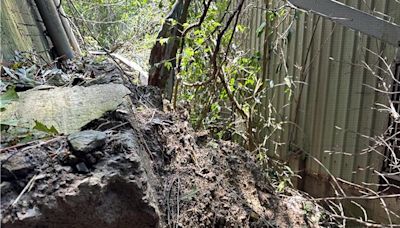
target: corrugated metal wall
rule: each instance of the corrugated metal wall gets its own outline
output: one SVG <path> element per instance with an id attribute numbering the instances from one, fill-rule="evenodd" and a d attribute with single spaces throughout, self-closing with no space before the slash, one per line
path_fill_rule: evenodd
<path id="1" fill-rule="evenodd" d="M 379 53 L 383 57 L 394 58 L 395 48 L 380 41 L 338 25 L 318 15 L 292 12 L 288 18 L 279 24 L 279 32 L 283 39 L 280 45 L 271 48 L 272 43 L 267 44 L 272 50 L 269 56 L 266 75 L 267 85 L 275 85 L 286 82 L 294 81 L 292 95 L 283 85 L 270 90 L 265 98 L 264 103 L 270 100 L 277 111 L 276 118 L 286 122 L 283 131 L 278 131 L 273 137 L 268 147 L 272 153 L 277 148 L 277 152 L 282 160 L 288 160 L 291 155 L 301 151 L 321 161 L 324 167 L 308 157 L 305 162 L 305 169 L 308 174 L 325 177 L 328 169 L 333 175 L 355 183 L 368 182 L 377 183 L 377 177 L 372 173 L 373 169 L 380 170 L 383 157 L 375 153 L 365 153 L 365 149 L 372 145 L 368 137 L 378 136 L 387 128 L 388 120 L 388 115 L 373 109 L 375 103 L 385 103 L 385 97 L 364 85 L 378 86 L 378 80 L 362 66 L 363 62 L 382 67 L 378 57 L 367 50 Z M 249 30 L 245 46 L 246 50 L 263 53 L 265 33 L 257 37 L 256 30 L 261 24 L 265 16 L 265 6 L 266 0 L 251 1 L 246 10 L 247 16 L 243 21 L 249 26 Z M 400 24 L 400 4 L 394 0 L 341 0 L 346 4 Z M 270 110 L 266 108 L 264 115 L 270 115 Z M 275 7 L 284 2 L 275 1 Z M 305 83 L 295 83 L 301 80 Z"/>
<path id="2" fill-rule="evenodd" d="M 18 50 L 21 51 L 34 51 L 43 56 L 46 60 L 50 60 L 48 53 L 48 41 L 44 33 L 44 27 L 37 10 L 36 6 L 32 0 L 0 0 L 0 16 L 1 20 L 0 27 L 1 36 L 0 53 L 0 62 L 12 60 L 15 54 L 14 51 Z"/>

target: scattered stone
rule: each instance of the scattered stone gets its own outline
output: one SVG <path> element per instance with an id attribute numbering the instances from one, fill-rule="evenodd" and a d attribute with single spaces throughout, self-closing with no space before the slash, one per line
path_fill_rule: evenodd
<path id="1" fill-rule="evenodd" d="M 69 75 L 64 73 L 60 70 L 60 72 L 56 72 L 56 73 L 50 75 L 47 81 L 47 84 L 55 86 L 63 86 L 70 82 L 71 80 L 70 76 Z"/>
<path id="2" fill-rule="evenodd" d="M 73 166 L 79 162 L 79 159 L 74 155 L 70 153 L 58 153 L 57 156 L 58 161 L 63 165 L 68 165 Z"/>
<path id="3" fill-rule="evenodd" d="M 86 160 L 88 163 L 93 165 L 94 164 L 98 161 L 96 159 L 93 155 L 89 154 L 87 154 L 85 155 L 86 159 Z"/>
<path id="4" fill-rule="evenodd" d="M 79 161 L 79 160 L 75 155 L 71 154 L 69 154 L 66 159 L 66 164 L 73 166 L 74 165 L 78 163 Z"/>
<path id="5" fill-rule="evenodd" d="M 35 167 L 32 163 L 28 158 L 29 157 L 21 156 L 16 156 L 8 157 L 11 155 L 2 155 L 0 160 L 2 165 L 1 168 L 1 176 L 2 180 L 13 180 L 17 177 L 21 178 L 26 177 L 29 173 L 33 171 Z"/>
<path id="6" fill-rule="evenodd" d="M 30 208 L 23 212 L 23 213 L 21 212 L 17 212 L 17 215 L 20 220 L 22 220 L 32 218 L 39 216 L 40 216 L 41 213 L 40 212 L 38 208 L 36 207 L 32 208 Z"/>
<path id="7" fill-rule="evenodd" d="M 106 133 L 98 131 L 90 130 L 85 130 L 87 131 L 83 131 L 71 134 L 67 138 L 70 145 L 72 149 L 73 150 L 77 152 L 88 153 L 100 148 L 100 147 L 105 146 L 104 145 L 106 141 Z"/>
<path id="8" fill-rule="evenodd" d="M 10 182 L 4 181 L 2 182 L 1 183 L 0 187 L 1 191 L 1 195 L 3 195 L 7 193 L 12 191 L 12 186 Z"/>
<path id="9" fill-rule="evenodd" d="M 94 157 L 98 160 L 100 160 L 103 156 L 104 158 L 104 153 L 100 151 L 95 151 L 93 154 Z"/>
<path id="10" fill-rule="evenodd" d="M 101 84 L 106 84 L 110 83 L 121 84 L 123 83 L 122 78 L 117 74 L 104 74 L 106 75 L 102 75 L 95 78 L 86 82 L 84 85 L 85 86 L 89 86 Z"/>
<path id="11" fill-rule="evenodd" d="M 77 170 L 78 173 L 82 173 L 85 174 L 90 172 L 85 163 L 81 162 L 79 163 L 75 166 Z"/>

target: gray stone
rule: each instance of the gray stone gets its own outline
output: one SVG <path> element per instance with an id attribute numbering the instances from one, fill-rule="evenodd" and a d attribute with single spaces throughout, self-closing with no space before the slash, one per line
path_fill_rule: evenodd
<path id="1" fill-rule="evenodd" d="M 12 186 L 10 182 L 4 181 L 2 182 L 1 183 L 0 187 L 1 191 L 1 195 L 3 196 L 7 193 L 12 191 Z"/>
<path id="2" fill-rule="evenodd" d="M 17 177 L 22 178 L 26 177 L 29 173 L 33 171 L 35 167 L 34 166 L 32 161 L 30 161 L 28 157 L 22 156 L 14 156 L 8 157 L 11 155 L 1 155 L 0 160 L 2 165 L 1 170 L 1 178 L 4 180 L 13 180 Z"/>
<path id="3" fill-rule="evenodd" d="M 41 214 L 38 208 L 36 207 L 32 208 L 27 209 L 25 212 L 17 212 L 18 219 L 23 220 L 36 217 L 41 215 Z"/>
<path id="4" fill-rule="evenodd" d="M 56 72 L 52 74 L 50 74 L 47 80 L 47 84 L 55 86 L 63 86 L 70 82 L 71 81 L 71 77 L 68 75 L 64 73 L 60 70 L 59 72 Z"/>
<path id="5" fill-rule="evenodd" d="M 85 163 L 81 162 L 79 163 L 75 166 L 77 170 L 78 173 L 83 173 L 85 174 L 90 172 Z"/>
<path id="6" fill-rule="evenodd" d="M 72 149 L 73 150 L 77 152 L 89 153 L 103 146 L 104 146 L 106 139 L 106 133 L 98 131 L 90 130 L 85 130 L 87 131 L 83 131 L 71 134 L 67 138 L 70 145 Z"/>
<path id="7" fill-rule="evenodd" d="M 47 126 L 54 126 L 59 133 L 70 134 L 81 130 L 81 128 L 90 122 L 101 117 L 107 112 L 116 110 L 119 105 L 127 102 L 127 95 L 131 93 L 124 85 L 118 84 L 106 84 L 102 85 L 97 85 L 86 87 L 79 86 L 71 87 L 62 87 L 45 90 L 31 90 L 24 92 L 18 93 L 19 99 L 7 106 L 5 111 L 1 112 L 0 117 L 2 121 L 13 120 L 18 120 L 18 126 L 22 127 L 31 128 L 35 125 L 35 120 L 39 121 Z"/>
<path id="8" fill-rule="evenodd" d="M 98 161 L 96 159 L 93 155 L 89 154 L 86 154 L 86 160 L 88 163 L 93 165 L 94 164 Z"/>
<path id="9" fill-rule="evenodd" d="M 97 151 L 93 153 L 93 156 L 98 160 L 99 160 L 104 157 L 104 153 L 100 151 Z"/>

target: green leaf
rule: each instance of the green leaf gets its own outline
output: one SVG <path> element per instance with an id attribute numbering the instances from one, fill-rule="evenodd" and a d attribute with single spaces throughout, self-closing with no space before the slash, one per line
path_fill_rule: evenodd
<path id="1" fill-rule="evenodd" d="M 173 66 L 171 62 L 170 61 L 166 61 L 165 63 L 164 61 L 164 67 L 165 67 L 169 70 L 171 70 Z"/>
<path id="2" fill-rule="evenodd" d="M 257 28 L 256 32 L 258 37 L 260 37 L 266 26 L 266 22 L 265 21 Z"/>
<path id="3" fill-rule="evenodd" d="M 14 101 L 18 100 L 18 95 L 15 90 L 15 87 L 12 87 L 5 92 L 5 93 L 0 96 L 0 110 L 2 110 L 3 111 L 7 105 Z"/>
<path id="4" fill-rule="evenodd" d="M 283 192 L 286 186 L 286 181 L 282 180 L 284 181 L 281 181 L 277 187 L 277 192 Z"/>
<path id="5" fill-rule="evenodd" d="M 245 30 L 245 26 L 239 24 L 239 26 L 238 24 L 236 28 L 238 32 L 243 33 Z"/>
<path id="6" fill-rule="evenodd" d="M 233 78 L 231 78 L 229 82 L 229 86 L 231 91 L 234 92 L 235 90 L 235 79 Z"/>
<path id="7" fill-rule="evenodd" d="M 160 44 L 163 45 L 167 43 L 169 39 L 170 38 L 160 38 L 159 41 Z"/>
<path id="8" fill-rule="evenodd" d="M 51 126 L 50 128 L 44 124 L 36 120 L 35 121 L 35 125 L 33 129 L 35 129 L 39 131 L 44 132 L 48 134 L 53 135 L 59 134 L 59 133 L 54 126 Z"/>
<path id="9" fill-rule="evenodd" d="M 194 51 L 191 47 L 188 47 L 184 49 L 184 53 L 185 57 L 189 58 L 193 56 L 195 52 Z"/>
<path id="10" fill-rule="evenodd" d="M 34 140 L 33 136 L 29 134 L 27 135 L 20 140 L 19 143 L 26 143 Z"/>

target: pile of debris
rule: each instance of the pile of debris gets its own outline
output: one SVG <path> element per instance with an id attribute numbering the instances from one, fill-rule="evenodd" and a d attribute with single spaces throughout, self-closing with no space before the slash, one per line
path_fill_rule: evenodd
<path id="1" fill-rule="evenodd" d="M 46 129 L 53 125 L 57 133 L 29 142 L 20 142 L 14 145 L 7 144 L 1 151 L 1 202 L 2 224 L 6 227 L 231 227 L 318 227 L 323 214 L 319 207 L 298 192 L 288 189 L 285 195 L 276 193 L 265 178 L 253 155 L 234 143 L 212 139 L 205 133 L 194 132 L 189 123 L 186 112 L 164 112 L 160 93 L 156 88 L 136 86 L 127 81 L 113 64 L 104 60 L 104 68 L 94 67 L 91 73 L 73 71 L 61 74 L 61 79 L 67 74 L 93 75 L 89 79 L 81 76 L 77 85 L 72 78 L 67 84 L 39 90 L 37 85 L 18 94 L 18 100 L 11 102 L 3 113 L 8 117 L 18 117 L 18 126 L 31 129 L 41 123 Z M 2 76 L 16 80 L 15 69 L 7 68 Z M 31 112 L 31 102 L 38 108 Z"/>

